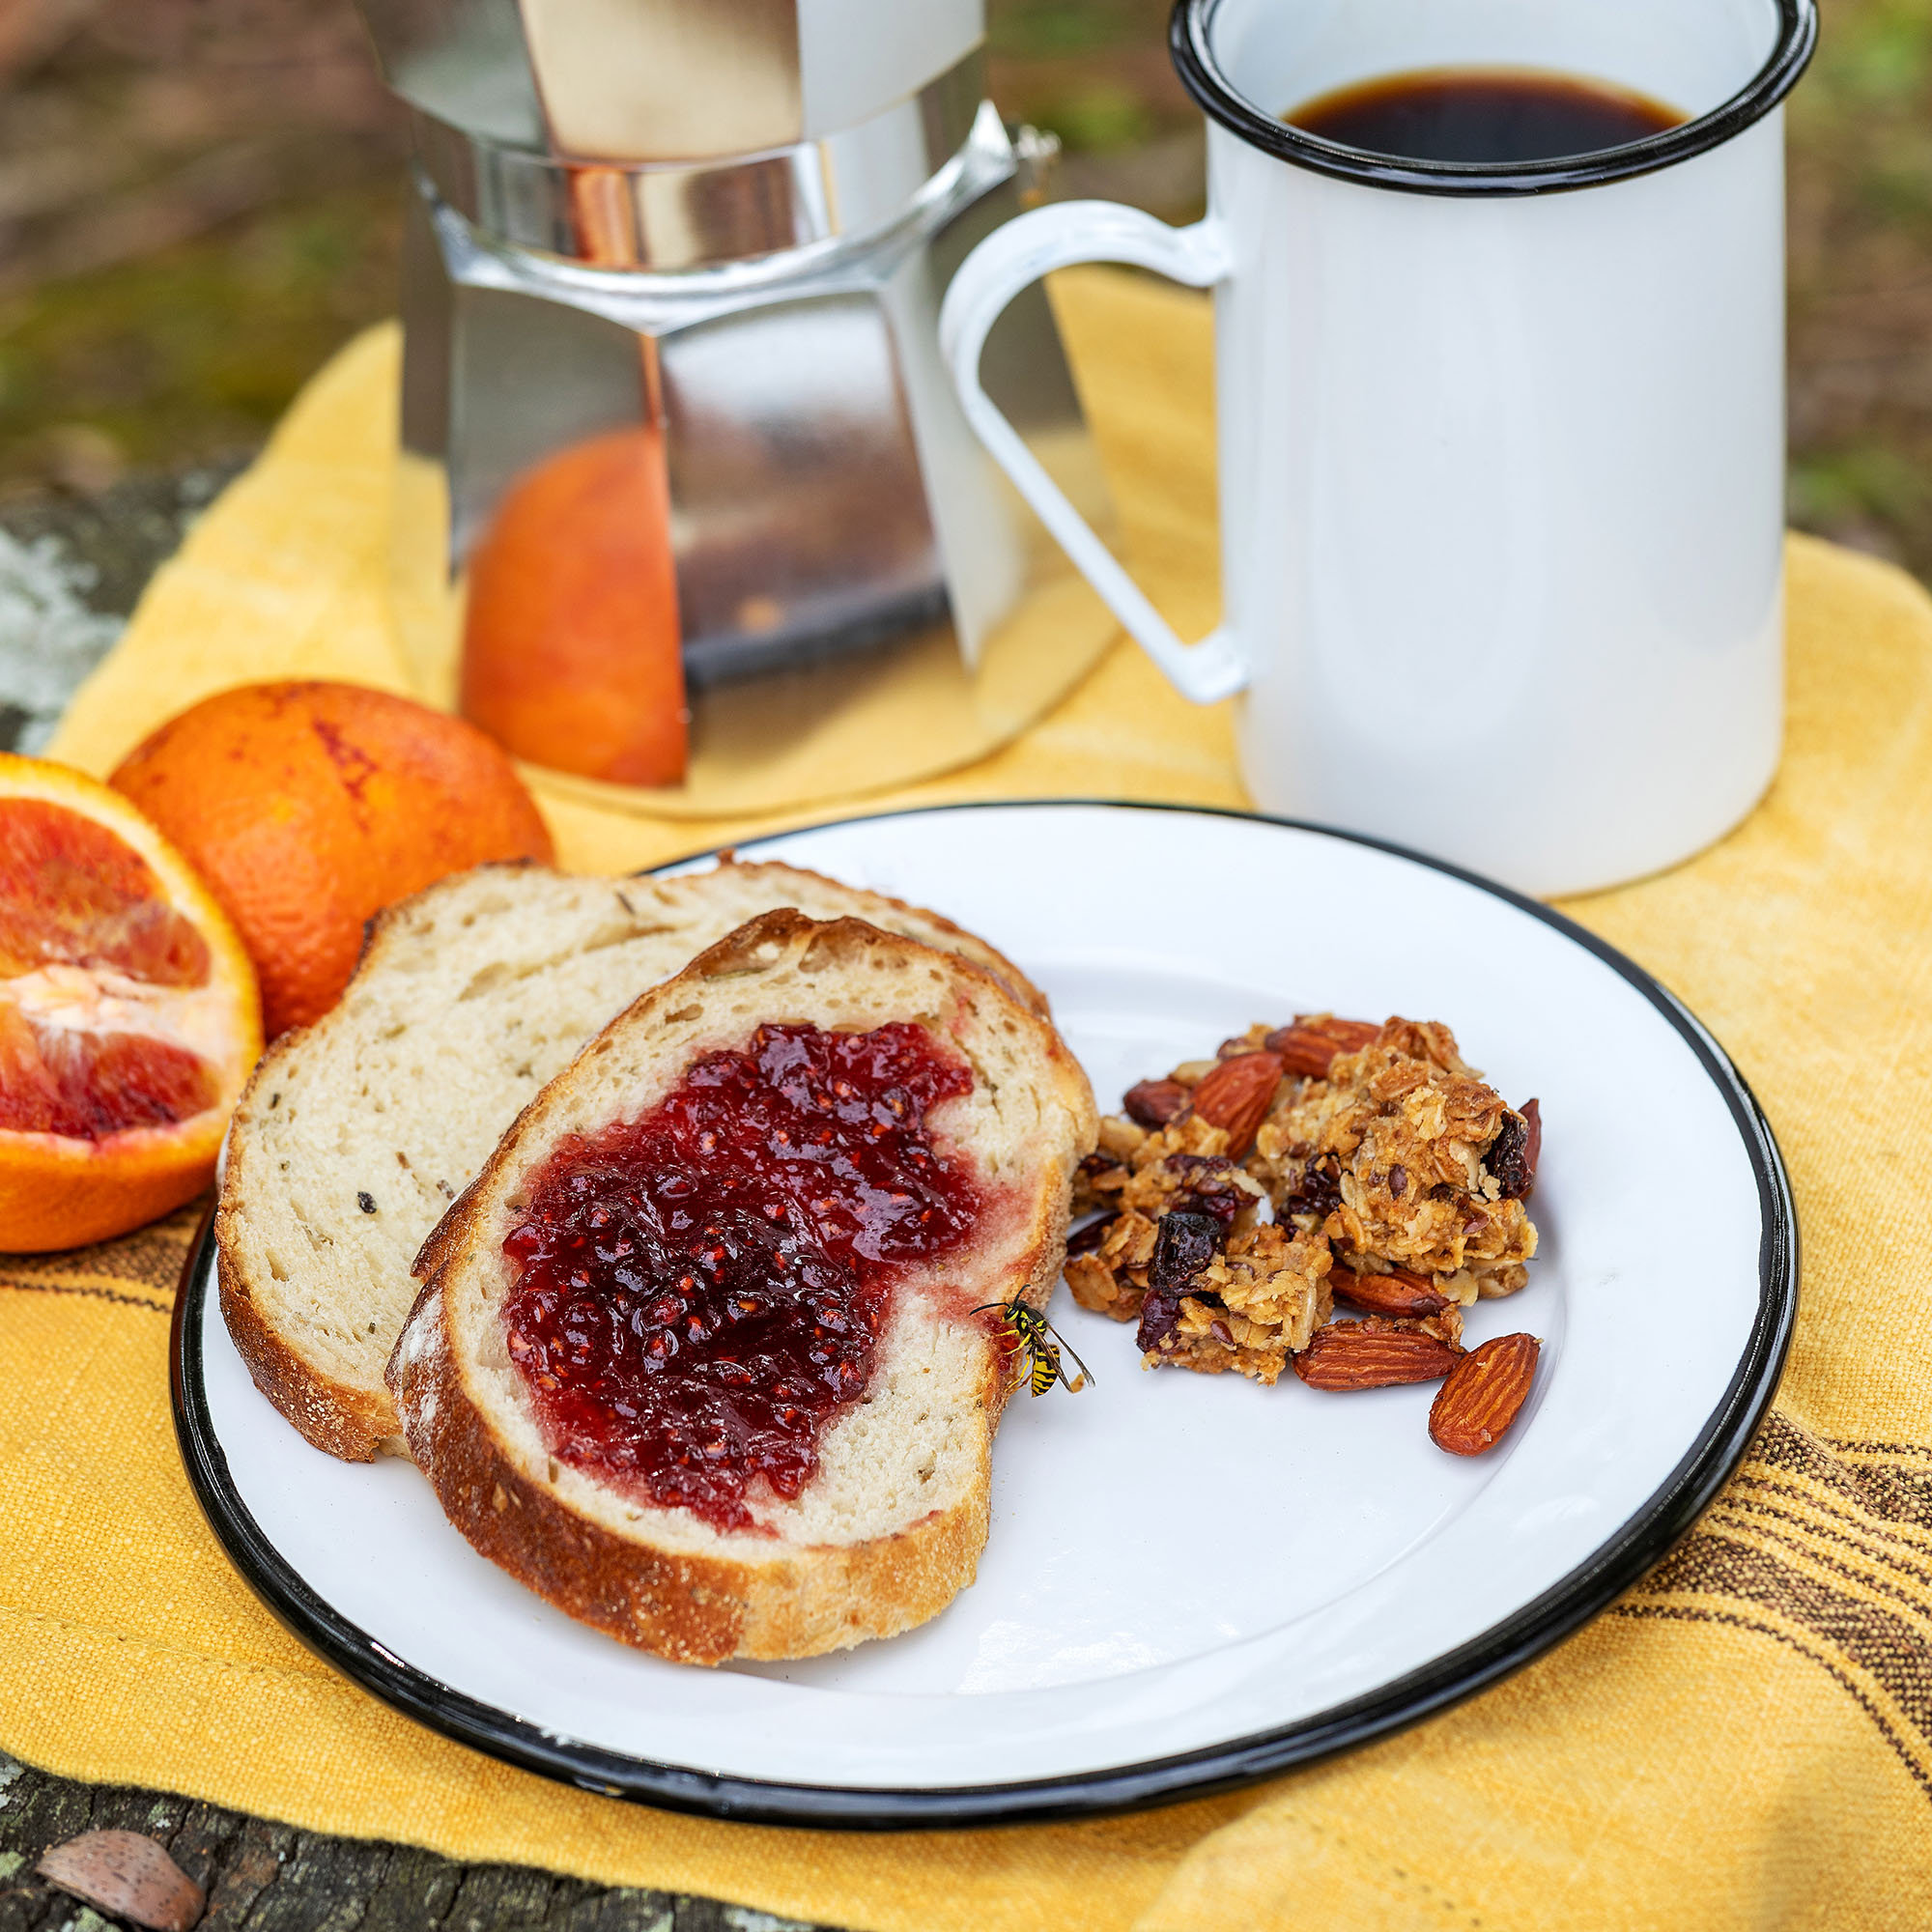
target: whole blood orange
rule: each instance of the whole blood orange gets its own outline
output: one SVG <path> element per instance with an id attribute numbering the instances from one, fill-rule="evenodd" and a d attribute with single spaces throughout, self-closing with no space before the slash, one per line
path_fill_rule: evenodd
<path id="1" fill-rule="evenodd" d="M 552 840 L 535 805 L 502 750 L 471 725 L 401 696 L 364 687 L 321 681 L 241 686 L 213 696 L 162 726 L 125 760 L 108 781 L 152 818 L 198 869 L 240 931 L 261 980 L 264 1023 L 270 1036 L 314 1020 L 334 1004 L 356 963 L 366 921 L 381 909 L 452 872 L 490 861 L 553 858 Z"/>
<path id="2" fill-rule="evenodd" d="M 128 801 L 92 779 L 58 765 L 0 753 L 0 1248 L 40 1252 L 107 1238 L 157 1217 L 194 1196 L 210 1179 L 226 1121 L 262 1045 L 256 980 L 239 935 L 186 862 Z"/>
<path id="3" fill-rule="evenodd" d="M 662 433 L 646 427 L 608 433 L 569 446 L 529 469 L 510 486 L 469 560 L 460 700 L 462 712 L 520 757 L 563 771 L 642 786 L 675 784 L 685 776 L 688 723 Z"/>

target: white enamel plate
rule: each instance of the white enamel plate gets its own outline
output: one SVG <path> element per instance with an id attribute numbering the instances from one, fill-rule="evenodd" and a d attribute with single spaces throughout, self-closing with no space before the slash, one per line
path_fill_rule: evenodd
<path id="1" fill-rule="evenodd" d="M 1524 1292 L 1470 1311 L 1469 1341 L 1525 1328 L 1545 1342 L 1533 1395 L 1505 1442 L 1479 1460 L 1443 1455 L 1425 1434 L 1433 1385 L 1343 1395 L 1139 1368 L 1132 1332 L 1056 1296 L 1052 1319 L 1095 1374 L 1089 1392 L 1014 1400 L 996 1443 L 992 1533 L 975 1584 L 925 1628 L 826 1660 L 707 1670 L 666 1663 L 568 1621 L 469 1549 L 409 1464 L 345 1465 L 310 1449 L 254 1389 L 219 1321 L 207 1246 L 190 1261 L 175 1321 L 175 1412 L 186 1467 L 216 1532 L 254 1588 L 305 1643 L 397 1709 L 480 1749 L 595 1790 L 733 1818 L 858 1826 L 933 1826 L 1071 1816 L 1196 1795 L 1272 1773 L 1413 1721 L 1494 1681 L 1574 1630 L 1658 1559 L 1733 1467 L 1773 1393 L 1796 1308 L 1797 1233 L 1781 1157 L 1749 1091 L 1704 1029 L 1637 966 L 1540 905 L 1425 860 L 1331 832 L 1230 814 L 1074 803 L 954 808 L 858 820 L 764 840 L 753 849 L 937 908 L 985 935 L 1043 987 L 1105 1110 L 1131 1082 L 1297 1010 L 1440 1018 L 1508 1100 L 1541 1099 L 1546 1137 L 1532 1210 L 1543 1238 Z M 1696 1174 L 1699 1213 L 1668 1220 L 1667 1177 Z"/>

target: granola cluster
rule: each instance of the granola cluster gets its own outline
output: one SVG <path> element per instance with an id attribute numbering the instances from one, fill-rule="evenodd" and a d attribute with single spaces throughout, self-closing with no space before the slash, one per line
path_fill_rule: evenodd
<path id="1" fill-rule="evenodd" d="M 1529 1125 L 1460 1058 L 1452 1033 L 1441 1024 L 1392 1019 L 1360 1050 L 1336 1055 L 1324 1079 L 1306 1081 L 1273 1109 L 1259 1128 L 1248 1167 L 1296 1226 L 1323 1229 L 1344 1264 L 1357 1274 L 1380 1276 L 1402 1271 L 1428 1277 L 1437 1293 L 1465 1307 L 1479 1296 L 1507 1295 L 1523 1286 L 1537 1237 L 1521 1199 L 1529 1183 L 1518 1151 Z"/>
<path id="2" fill-rule="evenodd" d="M 1522 1287 L 1537 1236 L 1525 1209 L 1541 1138 L 1537 1102 L 1515 1111 L 1463 1061 L 1447 1026 L 1394 1018 L 1379 1028 L 1321 1013 L 1225 1041 L 1215 1061 L 1189 1063 L 1129 1091 L 1125 1115 L 1108 1118 L 1076 1189 L 1075 1210 L 1098 1214 L 1072 1240 L 1067 1284 L 1081 1306 L 1137 1324 L 1143 1361 L 1214 1373 L 1231 1370 L 1270 1385 L 1330 1321 L 1337 1298 L 1368 1313 L 1376 1336 L 1413 1335 L 1412 1350 L 1460 1350 L 1463 1307 Z"/>

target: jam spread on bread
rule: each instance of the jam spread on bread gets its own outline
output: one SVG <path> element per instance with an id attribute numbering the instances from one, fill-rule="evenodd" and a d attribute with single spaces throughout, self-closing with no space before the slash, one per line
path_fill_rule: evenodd
<path id="1" fill-rule="evenodd" d="M 915 1024 L 895 1023 L 854 1035 L 797 1025 L 761 1026 L 745 1048 L 704 1057 L 648 1116 L 565 1142 L 533 1179 L 525 1215 L 503 1243 L 517 1275 L 502 1311 L 509 1352 L 528 1384 L 549 1452 L 652 1506 L 688 1508 L 722 1530 L 756 1527 L 747 1494 L 795 1498 L 813 1475 L 824 1426 L 867 1388 L 895 1278 L 904 1266 L 941 1256 L 969 1237 L 982 1202 L 974 1179 L 936 1151 L 925 1124 L 931 1109 L 971 1090 L 970 1068 Z"/>

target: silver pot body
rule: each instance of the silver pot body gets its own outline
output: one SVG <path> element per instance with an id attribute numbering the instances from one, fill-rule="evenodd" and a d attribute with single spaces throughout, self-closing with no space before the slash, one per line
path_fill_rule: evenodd
<path id="1" fill-rule="evenodd" d="M 405 243 L 402 443 L 396 516 L 396 611 L 418 685 L 434 702 L 462 705 L 469 562 L 518 481 L 588 438 L 647 426 L 662 445 L 692 755 L 681 783 L 640 791 L 582 770 L 561 780 L 649 810 L 696 814 L 762 809 L 897 782 L 978 757 L 1011 736 L 1083 674 L 1114 631 L 969 433 L 937 352 L 937 310 L 956 264 L 1019 206 L 1022 167 L 981 87 L 979 5 L 891 10 L 923 18 L 925 45 L 889 48 L 857 79 L 812 55 L 823 14 L 882 13 L 871 1 L 690 0 L 493 0 L 406 21 L 367 0 L 387 79 L 412 108 L 418 162 Z M 986 378 L 1038 454 L 1092 516 L 1106 515 L 1100 477 L 1049 307 L 1040 295 L 1010 309 L 986 355 Z M 629 51 L 599 66 L 582 40 L 601 22 L 603 47 Z M 693 103 L 723 95 L 733 104 L 713 118 Z M 721 139 L 763 145 L 723 154 L 704 150 Z"/>

